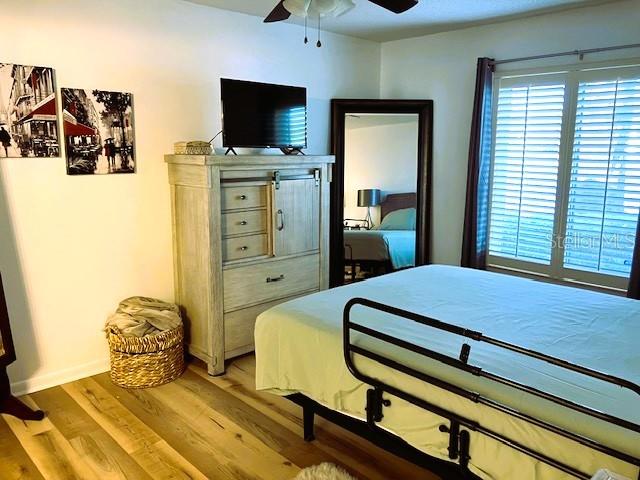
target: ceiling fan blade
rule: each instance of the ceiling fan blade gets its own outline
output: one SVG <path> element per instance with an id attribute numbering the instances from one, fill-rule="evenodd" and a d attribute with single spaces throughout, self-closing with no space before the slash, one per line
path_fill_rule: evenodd
<path id="1" fill-rule="evenodd" d="M 291 14 L 283 5 L 283 0 L 281 0 L 269 14 L 264 20 L 264 23 L 269 23 L 281 21 L 285 20 L 289 18 Z"/>
<path id="2" fill-rule="evenodd" d="M 418 4 L 418 0 L 368 0 L 380 6 L 397 14 L 403 13 Z"/>

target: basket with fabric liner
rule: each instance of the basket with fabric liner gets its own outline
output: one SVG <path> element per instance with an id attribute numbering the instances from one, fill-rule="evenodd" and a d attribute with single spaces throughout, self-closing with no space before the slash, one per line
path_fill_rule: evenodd
<path id="1" fill-rule="evenodd" d="M 155 334 L 142 337 L 122 336 L 116 327 L 108 327 L 107 336 L 110 352 L 111 371 L 110 373 L 113 383 L 125 388 L 144 388 L 162 385 L 172 381 L 182 374 L 184 368 L 183 325 L 176 328 Z"/>

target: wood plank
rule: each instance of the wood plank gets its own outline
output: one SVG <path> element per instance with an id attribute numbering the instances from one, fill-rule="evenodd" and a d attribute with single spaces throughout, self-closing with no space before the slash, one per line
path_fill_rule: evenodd
<path id="1" fill-rule="evenodd" d="M 168 445 L 150 428 L 93 379 L 89 378 L 61 386 L 88 414 L 99 425 L 154 479 L 206 479 L 205 475 L 200 472 Z"/>
<path id="2" fill-rule="evenodd" d="M 45 411 L 47 419 L 68 439 L 72 439 L 79 435 L 92 432 L 100 429 L 100 426 L 90 417 L 79 406 L 61 387 L 55 387 L 31 394 L 30 397 Z"/>
<path id="3" fill-rule="evenodd" d="M 416 467 L 412 465 L 405 466 L 401 460 L 386 452 L 370 444 L 365 440 L 319 417 L 316 417 L 316 439 L 313 443 L 320 449 L 335 458 L 343 465 L 350 465 L 357 475 L 363 478 L 384 480 L 399 472 L 403 474 L 402 478 L 412 478 L 416 473 Z M 242 378 L 246 373 L 237 368 L 234 363 L 227 370 L 227 374 L 223 377 L 208 377 L 208 379 L 224 388 L 222 382 L 226 382 L 228 391 L 248 405 L 260 410 L 302 438 L 303 433 L 302 422 L 302 409 L 288 400 L 273 394 L 255 391 L 253 377 Z M 197 367 L 192 370 L 200 375 L 203 370 Z M 424 471 L 419 474 L 425 476 Z"/>
<path id="4" fill-rule="evenodd" d="M 23 422 L 13 418 L 0 418 L 0 479 L 82 479 L 86 478 L 147 480 L 151 479 L 290 480 L 300 468 L 325 462 L 341 465 L 360 480 L 384 480 L 400 478 L 437 479 L 435 475 L 390 454 L 334 424 L 318 418 L 316 424 L 317 439 L 311 443 L 304 442 L 302 435 L 301 408 L 284 398 L 264 392 L 255 392 L 255 356 L 248 355 L 231 361 L 225 375 L 211 378 L 203 367 L 192 364 L 182 378 L 168 385 L 147 390 L 126 390 L 112 384 L 107 373 L 40 392 L 24 399 L 28 405 L 48 411 L 48 418 L 41 422 Z"/>
<path id="5" fill-rule="evenodd" d="M 377 447 L 366 440 L 316 415 L 316 443 L 319 448 L 348 465 L 351 464 L 363 477 L 371 479 L 386 479 L 396 475 L 406 478 L 418 477 L 436 480 L 438 477 L 396 456 Z M 208 377 L 200 367 L 193 365 L 189 367 L 193 372 L 223 388 L 249 405 L 267 414 L 279 423 L 302 436 L 302 409 L 285 398 L 265 392 L 255 391 L 255 356 L 248 355 L 236 359 L 228 366 L 226 374 L 221 377 Z"/>
<path id="6" fill-rule="evenodd" d="M 295 464 L 301 467 L 306 467 L 327 461 L 342 464 L 338 459 L 322 451 L 313 443 L 307 443 L 302 438 L 258 410 L 249 406 L 227 392 L 208 382 L 188 369 L 177 382 L 180 386 L 189 390 L 198 396 L 213 409 L 231 419 L 243 429 L 249 431 L 263 443 L 288 458 Z M 344 468 L 353 471 L 348 464 L 343 464 Z"/>
<path id="7" fill-rule="evenodd" d="M 101 479 L 134 479 L 146 480 L 151 478 L 118 444 L 115 440 L 111 437 L 60 387 L 56 387 L 32 394 L 35 401 L 44 409 L 53 425 L 67 438 L 74 449 L 87 464 L 98 474 Z"/>
<path id="8" fill-rule="evenodd" d="M 166 441 L 169 446 L 179 453 L 207 477 L 224 480 L 232 480 L 236 478 L 253 478 L 240 466 L 228 465 L 224 460 L 220 461 L 216 452 L 201 433 L 201 428 L 194 429 L 186 422 L 169 406 L 150 395 L 148 390 L 126 390 L 112 384 L 107 373 L 95 376 L 95 381 L 112 395 L 118 397 L 119 401 L 133 414 L 151 428 Z"/>
<path id="9" fill-rule="evenodd" d="M 38 422 L 25 422 L 13 417 L 6 416 L 5 420 L 24 449 L 29 455 L 43 476 L 49 480 L 92 480 L 96 479 L 96 473 L 83 461 L 64 436 L 56 429 L 48 418 Z M 30 397 L 22 397 L 22 401 L 33 409 L 40 408 Z"/>
<path id="10" fill-rule="evenodd" d="M 4 480 L 44 480 L 44 478 L 29 455 L 22 446 L 4 419 L 4 415 L 0 415 L 0 477 Z"/>
<path id="11" fill-rule="evenodd" d="M 71 445 L 80 456 L 96 473 L 98 478 L 102 480 L 125 480 L 129 479 L 144 480 L 151 480 L 152 478 L 139 464 L 120 447 L 115 442 L 104 430 L 98 430 L 79 435 L 70 440 Z"/>
<path id="12" fill-rule="evenodd" d="M 128 410 L 92 379 L 84 379 L 61 386 L 85 411 L 96 422 L 129 454 L 133 452 L 160 442 L 161 438 Z"/>
<path id="13" fill-rule="evenodd" d="M 300 469 L 290 461 L 263 443 L 249 431 L 241 428 L 224 415 L 213 409 L 198 395 L 182 387 L 179 380 L 173 383 L 154 389 L 149 390 L 150 394 L 166 404 L 180 406 L 176 411 L 195 431 L 199 429 L 218 454 L 227 458 L 230 463 L 244 463 L 254 476 L 266 480 L 293 479 Z"/>
<path id="14" fill-rule="evenodd" d="M 226 477 L 211 477 L 205 476 L 202 472 L 189 462 L 166 442 L 162 440 L 152 445 L 147 445 L 140 449 L 132 453 L 132 457 L 145 469 L 154 480 L 176 480 L 180 479 L 185 480 L 207 480 L 211 478 L 218 478 L 222 479 Z"/>

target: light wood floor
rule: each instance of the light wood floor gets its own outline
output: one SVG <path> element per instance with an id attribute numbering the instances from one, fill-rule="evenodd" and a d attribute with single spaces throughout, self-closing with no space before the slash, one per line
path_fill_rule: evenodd
<path id="1" fill-rule="evenodd" d="M 180 379 L 162 387 L 143 390 L 125 390 L 113 385 L 106 373 L 39 392 L 23 398 L 26 403 L 46 411 L 47 417 L 41 422 L 23 422 L 8 416 L 0 416 L 0 480 L 26 479 L 225 479 L 287 480 L 293 478 L 301 468 L 327 461 L 341 465 L 361 480 L 432 480 L 436 477 L 383 451 L 350 433 L 321 419 L 316 420 L 317 441 L 308 444 L 302 440 L 301 409 L 284 398 L 254 391 L 254 356 L 247 356 L 234 360 L 223 377 L 209 377 L 204 369 L 192 363 Z"/>

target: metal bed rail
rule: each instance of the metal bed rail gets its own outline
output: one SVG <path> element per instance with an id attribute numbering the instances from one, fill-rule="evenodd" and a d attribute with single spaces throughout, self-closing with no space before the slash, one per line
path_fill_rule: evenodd
<path id="1" fill-rule="evenodd" d="M 367 422 L 374 430 L 383 417 L 383 409 L 392 403 L 382 395 L 386 392 L 449 420 L 450 426 L 441 425 L 440 430 L 449 434 L 449 459 L 458 461 L 461 469 L 467 470 L 469 461 L 470 434 L 466 429 L 483 434 L 518 451 L 579 479 L 588 480 L 593 476 L 520 443 L 473 420 L 392 386 L 361 372 L 354 363 L 353 354 L 361 355 L 390 368 L 460 396 L 474 403 L 486 406 L 564 437 L 602 453 L 640 468 L 640 459 L 563 428 L 527 414 L 477 393 L 407 366 L 385 356 L 351 343 L 351 332 L 355 331 L 389 344 L 397 346 L 476 376 L 500 383 L 567 408 L 635 432 L 640 432 L 640 425 L 571 401 L 567 399 L 495 374 L 469 363 L 471 345 L 463 342 L 458 359 L 375 330 L 351 320 L 351 309 L 357 305 L 391 314 L 433 328 L 479 342 L 483 342 L 528 357 L 627 389 L 640 396 L 640 386 L 627 380 L 594 370 L 548 355 L 484 335 L 480 332 L 465 328 L 364 298 L 352 298 L 345 306 L 343 316 L 343 351 L 346 364 L 350 372 L 358 379 L 374 387 L 367 392 Z"/>

